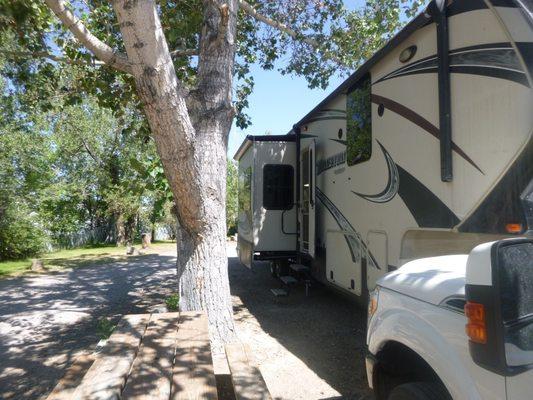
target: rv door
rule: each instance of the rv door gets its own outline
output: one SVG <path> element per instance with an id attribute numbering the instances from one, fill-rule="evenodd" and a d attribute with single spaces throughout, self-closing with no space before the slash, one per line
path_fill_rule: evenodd
<path id="1" fill-rule="evenodd" d="M 315 165 L 315 141 L 313 140 L 309 146 L 305 147 L 301 154 L 300 164 L 301 182 L 301 198 L 302 203 L 300 209 L 301 234 L 300 241 L 300 251 L 314 257 L 315 253 L 315 209 L 316 211 L 315 196 L 316 170 Z"/>

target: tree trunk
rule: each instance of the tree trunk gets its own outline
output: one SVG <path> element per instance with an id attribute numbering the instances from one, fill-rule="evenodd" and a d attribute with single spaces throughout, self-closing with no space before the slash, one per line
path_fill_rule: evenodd
<path id="1" fill-rule="evenodd" d="M 119 246 L 125 246 L 126 244 L 127 237 L 126 236 L 126 232 L 125 219 L 123 215 L 118 213 L 115 217 L 116 240 L 116 245 Z"/>
<path id="2" fill-rule="evenodd" d="M 234 40 L 236 24 L 236 0 L 230 0 L 226 6 L 222 0 L 204 0 L 204 17 L 198 66 L 198 89 L 190 94 L 178 81 L 157 12 L 154 0 L 122 1 L 113 2 L 136 84 L 166 175 L 174 195 L 180 227 L 178 241 L 178 273 L 181 310 L 207 310 L 213 349 L 217 353 L 223 350 L 223 343 L 233 339 L 234 334 L 225 242 L 225 200 L 227 139 L 233 116 L 233 109 L 231 101 L 233 65 L 235 52 Z"/>

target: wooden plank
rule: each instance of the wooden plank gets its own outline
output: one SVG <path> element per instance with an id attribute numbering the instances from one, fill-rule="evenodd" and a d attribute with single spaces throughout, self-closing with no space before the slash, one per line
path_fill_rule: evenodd
<path id="1" fill-rule="evenodd" d="M 201 312 L 181 312 L 173 373 L 171 400 L 195 400 L 199 399 L 214 400 L 218 399 L 212 360 L 211 350 L 208 329 L 208 323 L 206 314 Z"/>
<path id="2" fill-rule="evenodd" d="M 172 368 L 175 351 L 179 320 L 179 313 L 163 313 L 159 314 L 153 314 L 145 334 L 122 395 L 122 399 L 133 400 L 169 400 L 171 391 Z"/>
<path id="3" fill-rule="evenodd" d="M 99 355 L 84 377 L 81 383 L 76 390 L 72 398 L 78 400 L 107 400 L 120 398 L 121 392 L 138 350 L 143 335 L 145 331 L 150 318 L 150 314 L 139 314 L 137 315 L 127 315 L 123 316 L 114 332 L 109 339 Z"/>
<path id="4" fill-rule="evenodd" d="M 249 347 L 239 343 L 240 344 L 230 344 L 225 347 L 235 393 L 236 400 L 272 400 L 265 382 L 258 368 L 253 365 L 253 360 L 252 353 Z"/>
<path id="5" fill-rule="evenodd" d="M 67 368 L 66 372 L 47 397 L 46 400 L 70 400 L 76 389 L 82 380 L 85 374 L 95 360 L 95 355 L 92 353 L 84 353 L 75 358 L 74 362 Z"/>

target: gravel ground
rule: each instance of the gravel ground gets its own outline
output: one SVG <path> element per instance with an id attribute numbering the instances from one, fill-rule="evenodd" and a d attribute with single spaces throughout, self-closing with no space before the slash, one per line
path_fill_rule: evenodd
<path id="1" fill-rule="evenodd" d="M 64 367 L 83 351 L 92 351 L 99 340 L 96 330 L 96 322 L 101 316 L 118 318 L 121 314 L 146 312 L 148 305 L 161 303 L 175 287 L 175 251 L 173 247 L 168 247 L 159 254 L 131 258 L 126 261 L 76 269 L 65 272 L 20 277 L 0 280 L 0 399 L 41 399 L 50 391 L 64 372 Z"/>
<path id="2" fill-rule="evenodd" d="M 0 280 L 0 399 L 42 399 L 52 388 L 75 357 L 83 352 L 92 351 L 98 341 L 96 322 L 101 316 L 118 318 L 121 314 L 146 312 L 149 306 L 161 303 L 165 297 L 175 290 L 175 250 L 169 249 L 159 254 L 132 258 L 124 261 L 61 272 Z M 235 313 L 236 328 L 240 340 L 252 348 L 258 365 L 274 398 L 294 400 L 335 399 L 365 400 L 371 398 L 366 385 L 363 356 L 364 342 L 363 315 L 354 304 L 321 287 L 314 287 L 306 298 L 303 287 L 296 287 L 287 298 L 274 298 L 269 289 L 282 286 L 271 276 L 266 264 L 260 265 L 252 271 L 241 265 L 236 257 L 234 243 L 228 247 L 230 281 Z"/>
<path id="3" fill-rule="evenodd" d="M 294 288 L 288 297 L 274 298 L 269 289 L 281 287 L 280 282 L 272 277 L 267 263 L 258 263 L 251 272 L 239 262 L 232 247 L 229 253 L 229 268 L 237 332 L 240 340 L 252 348 L 258 366 L 274 399 L 308 400 L 319 399 L 372 399 L 367 385 L 364 362 L 364 348 L 365 338 L 363 313 L 351 302 L 319 285 L 311 289 L 310 296 L 306 298 L 303 284 Z"/>

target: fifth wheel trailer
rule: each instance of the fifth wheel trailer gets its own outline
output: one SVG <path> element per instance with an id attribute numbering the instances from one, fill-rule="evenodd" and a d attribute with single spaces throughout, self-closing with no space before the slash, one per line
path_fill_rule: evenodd
<path id="1" fill-rule="evenodd" d="M 456 0 L 430 2 L 427 8 L 343 83 L 292 127 L 286 136 L 248 136 L 234 156 L 239 162 L 239 198 L 238 249 L 241 260 L 249 266 L 258 258 L 307 265 L 314 278 L 357 297 L 366 297 L 378 278 L 412 260 L 441 255 L 466 254 L 479 243 L 531 233 L 533 229 L 533 30 L 532 3 L 528 0 Z"/>

